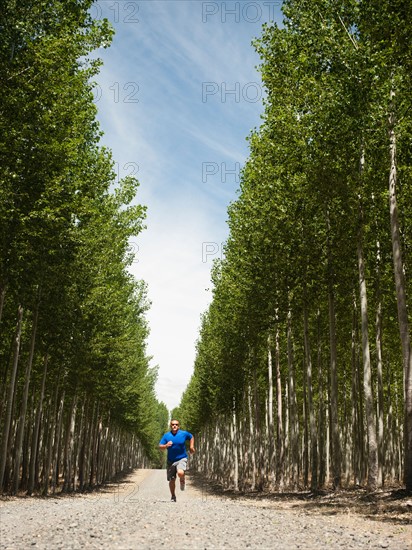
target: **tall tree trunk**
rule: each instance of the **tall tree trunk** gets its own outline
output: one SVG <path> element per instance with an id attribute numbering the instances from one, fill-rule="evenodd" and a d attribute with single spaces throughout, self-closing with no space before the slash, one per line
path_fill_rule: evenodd
<path id="1" fill-rule="evenodd" d="M 233 410 L 233 414 L 231 430 L 231 434 L 233 454 L 233 490 L 238 493 L 239 487 L 239 463 L 238 458 L 240 449 L 238 449 L 239 441 L 237 434 L 237 424 L 235 404 L 234 403 Z"/>
<path id="2" fill-rule="evenodd" d="M 386 470 L 390 473 L 390 477 L 392 481 L 395 479 L 395 444 L 394 421 L 393 407 L 392 390 L 392 385 L 393 381 L 390 366 L 390 361 L 387 361 L 387 366 L 386 370 L 387 374 L 387 412 L 387 439 L 385 442 Z"/>
<path id="3" fill-rule="evenodd" d="M 384 487 L 384 404 L 383 373 L 382 344 L 382 308 L 380 292 L 378 294 L 378 301 L 376 313 L 376 345 L 377 367 L 377 410 L 378 428 L 377 432 L 378 438 L 378 482 L 380 486 Z"/>
<path id="4" fill-rule="evenodd" d="M 15 330 L 13 357 L 13 364 L 10 378 L 6 412 L 4 423 L 4 426 L 2 438 L 2 445 L 0 461 L 0 490 L 3 490 L 3 485 L 7 460 L 10 431 L 12 415 L 13 404 L 15 393 L 15 385 L 18 366 L 23 316 L 23 308 L 20 304 L 18 308 L 16 331 Z"/>
<path id="5" fill-rule="evenodd" d="M 267 404 L 268 416 L 268 441 L 269 447 L 268 460 L 269 480 L 270 486 L 273 486 L 275 478 L 274 465 L 275 467 L 275 455 L 274 432 L 273 403 L 273 368 L 272 345 L 271 337 L 269 335 L 268 342 L 268 400 Z"/>
<path id="6" fill-rule="evenodd" d="M 252 394 L 252 390 L 249 384 L 248 391 L 248 401 L 249 423 L 249 457 L 251 469 L 251 489 L 254 490 L 256 489 L 256 457 L 254 441 L 254 431 L 255 431 L 253 419 Z"/>
<path id="7" fill-rule="evenodd" d="M 341 485 L 341 450 L 339 426 L 338 411 L 338 393 L 337 370 L 337 348 L 336 339 L 335 316 L 335 307 L 332 283 L 330 280 L 328 297 L 329 305 L 330 350 L 330 415 L 331 437 L 331 443 L 332 453 L 331 460 L 333 483 L 334 489 L 339 489 Z"/>
<path id="8" fill-rule="evenodd" d="M 64 478 L 63 491 L 67 492 L 71 491 L 72 487 L 72 475 L 73 459 L 74 437 L 76 416 L 77 406 L 77 394 L 75 393 L 69 413 L 68 422 L 65 435 L 66 439 L 65 441 L 64 456 Z"/>
<path id="9" fill-rule="evenodd" d="M 88 425 L 88 430 L 86 435 L 84 444 L 85 450 L 85 457 L 83 462 L 82 475 L 81 489 L 83 490 L 90 485 L 90 480 L 92 467 L 93 451 L 94 439 L 96 431 L 97 419 L 97 403 L 94 399 L 93 402 L 92 412 L 89 416 Z M 132 440 L 130 450 L 133 445 L 134 440 L 132 436 Z"/>
<path id="10" fill-rule="evenodd" d="M 40 430 L 40 425 L 41 421 L 45 388 L 47 372 L 48 362 L 48 353 L 46 353 L 44 360 L 44 368 L 41 388 L 33 433 L 32 438 L 31 452 L 30 459 L 30 468 L 28 485 L 27 494 L 30 495 L 34 492 L 34 488 L 38 481 L 35 474 Z"/>
<path id="11" fill-rule="evenodd" d="M 345 384 L 344 409 L 344 413 L 343 417 L 344 419 L 342 428 L 343 442 L 342 446 L 343 452 L 343 464 L 345 484 L 348 487 L 352 473 L 351 448 L 352 441 L 351 440 L 351 420 L 350 407 L 351 399 L 350 394 L 351 392 L 349 390 L 349 397 L 347 394 L 347 384 Z M 345 379 L 348 380 L 350 379 L 350 374 L 347 369 L 345 373 Z"/>
<path id="12" fill-rule="evenodd" d="M 395 405 L 395 409 L 396 413 L 394 416 L 394 428 L 395 450 L 395 481 L 399 481 L 403 478 L 404 468 L 402 472 L 402 466 L 405 466 L 402 461 L 403 457 L 402 458 L 403 442 L 400 435 L 402 432 L 398 418 L 402 417 L 399 413 L 403 406 L 398 403 L 403 403 L 402 397 L 400 397 L 400 393 L 397 379 L 396 376 L 394 381 Z"/>
<path id="13" fill-rule="evenodd" d="M 390 98 L 389 133 L 390 167 L 389 176 L 389 202 L 394 273 L 397 301 L 398 318 L 403 360 L 404 382 L 404 481 L 407 491 L 412 492 L 412 358 L 408 318 L 406 291 L 399 226 L 396 189 L 397 181 L 395 117 L 393 104 L 395 92 L 391 89 Z"/>
<path id="14" fill-rule="evenodd" d="M 364 262 L 362 243 L 362 237 L 359 235 L 358 244 L 358 258 L 359 276 L 360 296 L 361 318 L 362 342 L 363 370 L 363 384 L 365 399 L 365 405 L 367 432 L 368 479 L 367 484 L 368 490 L 372 491 L 376 490 L 377 484 L 377 457 L 376 424 L 375 412 L 373 400 L 373 393 L 370 358 L 368 327 L 368 322 L 367 299 Z"/>
<path id="15" fill-rule="evenodd" d="M 365 415 L 364 410 L 364 393 L 361 388 L 363 387 L 363 375 L 360 363 L 360 356 L 358 348 L 359 337 L 358 330 L 358 323 L 356 323 L 356 339 L 357 349 L 356 358 L 357 392 L 357 397 L 356 401 L 358 420 L 358 447 L 360 471 L 360 479 L 363 484 L 365 482 L 367 473 L 367 463 L 365 440 L 366 440 L 365 435 L 364 419 Z"/>
<path id="16" fill-rule="evenodd" d="M 306 306 L 304 308 L 304 341 L 306 361 L 308 405 L 309 413 L 310 434 L 311 450 L 311 487 L 312 491 L 317 491 L 318 487 L 318 452 L 317 429 L 313 403 L 312 367 L 312 362 L 310 344 L 309 335 L 308 316 Z"/>
<path id="17" fill-rule="evenodd" d="M 38 319 L 39 306 L 37 303 L 35 313 L 34 311 L 32 330 L 29 355 L 26 368 L 23 393 L 20 411 L 20 415 L 17 435 L 16 440 L 14 466 L 14 476 L 12 493 L 16 494 L 18 490 L 19 486 L 20 472 L 21 454 L 23 446 L 23 441 L 28 400 L 31 372 L 34 356 Z"/>
<path id="18" fill-rule="evenodd" d="M 53 495 L 55 492 L 56 488 L 58 484 L 59 475 L 60 455 L 60 446 L 63 414 L 65 395 L 64 389 L 62 396 L 60 400 L 58 416 L 56 425 L 56 429 L 54 441 L 53 456 L 53 464 L 51 478 L 51 484 Z"/>
<path id="19" fill-rule="evenodd" d="M 86 422 L 87 408 L 87 396 L 82 402 L 82 404 L 79 413 L 80 418 L 78 428 L 77 437 L 74 438 L 76 443 L 76 449 L 74 453 L 73 470 L 73 489 L 75 492 L 78 488 L 78 484 L 80 467 L 80 458 L 82 453 L 83 441 L 83 435 L 84 427 Z"/>
<path id="20" fill-rule="evenodd" d="M 337 354 L 336 328 L 335 313 L 335 300 L 333 286 L 334 279 L 332 254 L 331 245 L 331 232 L 329 212 L 327 213 L 326 219 L 328 231 L 327 256 L 328 278 L 328 298 L 329 320 L 330 358 L 330 409 L 331 453 L 331 463 L 334 489 L 339 489 L 341 485 L 341 450 L 339 426 L 338 389 Z"/>
<path id="21" fill-rule="evenodd" d="M 351 348 L 352 381 L 351 386 L 351 408 L 352 412 L 351 416 L 352 424 L 352 458 L 353 480 L 355 485 L 360 485 L 361 479 L 361 449 L 358 444 L 361 440 L 360 433 L 360 421 L 358 403 L 359 389 L 358 385 L 357 358 L 357 332 L 356 328 L 358 323 L 357 314 L 356 300 L 354 295 L 353 300 L 352 327 Z"/>
<path id="22" fill-rule="evenodd" d="M 303 473 L 303 484 L 305 488 L 309 486 L 309 463 L 310 459 L 309 446 L 309 417 L 307 398 L 307 375 L 304 364 L 303 376 L 302 374 L 303 382 L 303 388 L 302 411 L 303 433 L 302 432 L 301 459 L 300 463 L 301 465 L 301 470 Z"/>
<path id="23" fill-rule="evenodd" d="M 30 451 L 30 443 L 32 439 L 32 435 L 34 428 L 35 410 L 35 399 L 36 395 L 35 392 L 35 388 L 33 387 L 30 398 L 28 408 L 29 412 L 23 441 L 22 460 L 21 473 L 20 490 L 27 490 L 28 482 L 29 471 Z"/>
<path id="24" fill-rule="evenodd" d="M 299 437 L 297 413 L 295 383 L 294 361 L 293 350 L 291 320 L 291 313 L 289 309 L 287 320 L 287 335 L 288 357 L 288 370 L 289 374 L 288 379 L 289 389 L 290 433 L 291 451 L 290 456 L 291 472 L 290 481 L 293 489 L 297 489 L 299 472 Z"/>
<path id="25" fill-rule="evenodd" d="M 383 371 L 383 351 L 382 311 L 381 269 L 381 252 L 379 239 L 376 239 L 376 260 L 375 264 L 376 284 L 375 292 L 376 296 L 375 336 L 377 374 L 377 417 L 378 427 L 377 431 L 378 457 L 378 484 L 383 487 L 385 479 L 385 463 L 384 412 L 384 394 Z M 377 235 L 378 233 L 378 222 L 375 215 L 375 229 Z"/>
<path id="26" fill-rule="evenodd" d="M 264 459 L 263 455 L 262 442 L 262 425 L 260 411 L 260 402 L 259 398 L 258 389 L 256 370 L 256 361 L 255 354 L 253 351 L 253 361 L 254 365 L 253 372 L 253 393 L 254 407 L 255 429 L 255 440 L 254 451 L 257 452 L 257 469 L 258 477 L 257 488 L 260 492 L 263 490 L 264 480 Z"/>
<path id="27" fill-rule="evenodd" d="M 284 387 L 285 399 L 285 418 L 284 441 L 284 455 L 285 457 L 283 469 L 283 474 L 285 482 L 290 483 L 290 466 L 291 462 L 290 455 L 290 443 L 289 414 L 290 408 L 289 404 L 288 385 L 286 382 Z"/>
<path id="28" fill-rule="evenodd" d="M 93 438 L 91 448 L 90 474 L 89 479 L 89 486 L 93 487 L 95 483 L 97 484 L 98 455 L 98 451 L 101 429 L 100 410 L 99 403 L 97 400 L 96 405 L 96 415 L 95 428 L 93 432 Z"/>
<path id="29" fill-rule="evenodd" d="M 53 401 L 53 406 L 50 415 L 50 420 L 48 430 L 49 433 L 48 442 L 45 455 L 44 473 L 43 486 L 43 496 L 48 494 L 50 478 L 50 473 L 54 448 L 56 435 L 56 428 L 58 421 L 57 414 L 59 398 L 59 381 L 57 381 L 55 389 L 55 393 Z"/>
<path id="30" fill-rule="evenodd" d="M 317 358 L 318 376 L 319 398 L 319 409 L 318 413 L 319 421 L 318 420 L 319 428 L 319 486 L 322 487 L 325 485 L 326 473 L 325 446 L 326 421 L 325 417 L 326 413 L 325 406 L 324 383 L 324 377 L 322 365 L 322 349 L 321 326 L 320 322 L 321 318 L 320 311 L 317 311 Z"/>
<path id="31" fill-rule="evenodd" d="M 276 393 L 277 415 L 276 438 L 276 485 L 279 490 L 282 490 L 284 485 L 284 449 L 283 426 L 283 413 L 282 390 L 282 384 L 280 368 L 280 356 L 279 333 L 279 328 L 277 324 L 275 338 L 275 355 L 276 377 Z"/>
<path id="32" fill-rule="evenodd" d="M 367 295 L 364 258 L 363 249 L 363 224 L 364 222 L 362 196 L 359 196 L 359 226 L 357 250 L 358 258 L 359 282 L 361 317 L 362 347 L 363 367 L 363 383 L 365 398 L 365 406 L 367 430 L 368 481 L 367 486 L 370 491 L 375 491 L 377 486 L 378 464 L 378 459 L 376 433 L 376 421 L 374 405 L 369 341 Z M 365 164 L 365 158 L 364 147 L 362 146 L 360 162 L 360 179 L 361 185 L 363 176 Z"/>

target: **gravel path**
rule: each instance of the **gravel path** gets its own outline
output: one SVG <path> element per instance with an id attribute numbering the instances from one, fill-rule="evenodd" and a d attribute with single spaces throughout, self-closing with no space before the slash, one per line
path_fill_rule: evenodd
<path id="1" fill-rule="evenodd" d="M 327 515 L 262 500 L 255 504 L 249 499 L 231 499 L 219 496 L 211 496 L 194 487 L 188 475 L 186 491 L 177 490 L 177 503 L 171 502 L 164 470 L 138 470 L 124 482 L 98 493 L 51 498 L 14 498 L 0 501 L 1 524 L 0 529 L 0 549 L 61 549 L 100 548 L 132 550 L 150 549 L 155 550 L 164 548 L 171 550 L 184 548 L 199 549 L 249 548 L 254 549 L 331 549 L 352 548 L 356 549 L 387 548 L 395 550 L 412 550 L 412 526 L 373 521 L 350 514 Z"/>

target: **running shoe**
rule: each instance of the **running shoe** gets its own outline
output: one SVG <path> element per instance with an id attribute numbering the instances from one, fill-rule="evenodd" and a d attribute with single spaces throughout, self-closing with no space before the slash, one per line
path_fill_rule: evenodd
<path id="1" fill-rule="evenodd" d="M 176 502 L 176 497 L 174 494 L 171 498 L 172 503 L 173 502 Z"/>

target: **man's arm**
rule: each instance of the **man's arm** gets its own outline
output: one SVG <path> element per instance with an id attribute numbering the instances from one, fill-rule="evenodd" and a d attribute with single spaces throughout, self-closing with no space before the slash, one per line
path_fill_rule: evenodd
<path id="1" fill-rule="evenodd" d="M 159 448 L 162 450 L 164 450 L 168 448 L 173 445 L 172 441 L 168 441 L 168 442 L 164 444 L 160 443 L 159 444 Z"/>
<path id="2" fill-rule="evenodd" d="M 194 436 L 192 436 L 190 440 L 189 449 L 190 454 L 194 454 L 195 453 L 194 440 Z"/>

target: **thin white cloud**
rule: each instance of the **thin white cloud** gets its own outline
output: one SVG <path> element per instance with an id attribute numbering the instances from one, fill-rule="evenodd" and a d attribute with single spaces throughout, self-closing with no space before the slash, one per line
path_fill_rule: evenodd
<path id="1" fill-rule="evenodd" d="M 138 247 L 137 256 L 138 262 L 132 265 L 131 271 L 138 277 L 148 281 L 149 298 L 153 304 L 147 316 L 151 330 L 148 343 L 148 354 L 154 356 L 154 363 L 159 365 L 158 397 L 171 408 L 178 405 L 181 396 L 172 389 L 165 387 L 164 380 L 171 377 L 181 386 L 189 381 L 193 366 L 195 347 L 200 321 L 200 313 L 206 309 L 210 298 L 210 292 L 205 291 L 210 285 L 210 269 L 213 256 L 206 257 L 203 243 L 214 238 L 212 234 L 206 217 L 186 203 L 186 215 L 180 210 L 181 218 L 177 219 L 176 214 L 177 210 L 172 206 L 168 211 L 159 204 L 156 219 L 161 211 L 162 223 L 158 219 L 148 224 L 148 229 L 135 240 Z"/>

